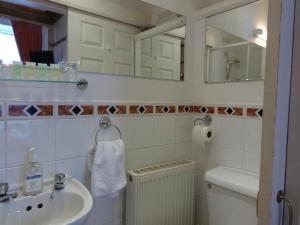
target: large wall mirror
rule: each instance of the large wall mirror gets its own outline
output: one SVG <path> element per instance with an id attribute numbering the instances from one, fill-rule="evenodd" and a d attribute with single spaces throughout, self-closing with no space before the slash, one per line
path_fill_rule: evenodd
<path id="1" fill-rule="evenodd" d="M 268 5 L 266 0 L 262 0 L 215 15 L 211 16 L 206 19 L 206 76 L 205 81 L 208 83 L 230 82 L 245 81 L 255 81 L 264 79 L 265 71 L 265 62 L 267 38 L 267 7 Z"/>
<path id="2" fill-rule="evenodd" d="M 13 61 L 32 62 L 52 64 L 63 61 L 72 62 L 78 62 L 79 71 L 96 73 L 158 79 L 176 80 L 177 81 L 184 80 L 185 42 L 185 26 L 186 18 L 176 13 L 144 2 L 140 0 L 91 0 L 87 1 L 79 0 L 54 0 L 46 1 L 40 0 L 36 1 L 24 0 L 0 0 L 0 34 L 1 46 L 0 59 L 5 63 L 12 63 Z"/>

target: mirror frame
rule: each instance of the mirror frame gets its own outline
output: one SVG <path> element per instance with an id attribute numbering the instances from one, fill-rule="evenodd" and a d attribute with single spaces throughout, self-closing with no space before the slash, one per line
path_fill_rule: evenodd
<path id="1" fill-rule="evenodd" d="M 218 10 L 217 12 L 213 12 L 208 14 L 203 17 L 205 24 L 205 31 L 204 44 L 205 48 L 204 55 L 204 63 L 205 67 L 204 76 L 204 83 L 207 84 L 218 84 L 231 83 L 235 83 L 258 82 L 264 82 L 264 77 L 260 78 L 246 79 L 242 79 L 218 81 L 211 81 L 207 78 L 209 78 L 208 69 L 208 61 L 207 54 L 208 56 L 206 44 L 207 38 L 206 32 L 207 28 L 207 19 L 213 16 L 221 14 L 232 10 L 237 9 L 241 7 L 249 5 L 256 2 L 258 2 L 261 0 L 254 0 L 247 3 L 242 3 L 236 6 L 227 8 L 228 9 Z"/>

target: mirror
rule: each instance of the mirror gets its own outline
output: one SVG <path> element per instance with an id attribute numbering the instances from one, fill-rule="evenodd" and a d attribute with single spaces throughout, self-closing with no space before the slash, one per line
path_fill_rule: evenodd
<path id="1" fill-rule="evenodd" d="M 141 77 L 175 80 L 184 80 L 184 62 L 185 54 L 184 56 L 185 36 L 185 25 L 177 28 L 177 24 L 184 24 L 184 20 L 180 18 L 178 21 L 172 21 L 176 26 L 176 28 L 169 30 L 169 26 L 165 26 L 168 24 L 164 24 L 159 27 L 140 33 L 135 36 L 135 72 L 136 76 Z M 165 28 L 166 32 L 160 31 Z M 152 34 L 157 33 L 159 34 Z"/>
<path id="2" fill-rule="evenodd" d="M 266 44 L 267 40 L 266 34 L 267 30 L 267 1 L 259 1 L 215 15 L 211 16 L 206 19 L 206 77 L 205 81 L 208 83 L 232 82 L 243 81 L 256 81 L 264 79 L 265 69 Z"/>
<path id="3" fill-rule="evenodd" d="M 92 0 L 87 4 L 83 1 L 77 1 L 67 0 L 63 1 L 55 0 L 46 1 L 16 0 L 10 1 L 0 0 L 0 60 L 4 63 L 9 64 L 16 61 L 56 64 L 62 61 L 67 62 L 77 62 L 79 71 L 101 74 L 118 75 L 145 78 L 175 80 L 184 80 L 185 38 L 185 18 L 178 14 L 144 2 L 140 0 Z"/>

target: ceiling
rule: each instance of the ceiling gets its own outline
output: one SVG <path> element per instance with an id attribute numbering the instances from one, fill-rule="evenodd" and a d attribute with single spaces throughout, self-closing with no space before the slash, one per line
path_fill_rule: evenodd
<path id="1" fill-rule="evenodd" d="M 202 9 L 206 7 L 214 4 L 219 2 L 226 1 L 224 0 L 189 0 L 193 3 L 192 4 L 196 10 Z"/>

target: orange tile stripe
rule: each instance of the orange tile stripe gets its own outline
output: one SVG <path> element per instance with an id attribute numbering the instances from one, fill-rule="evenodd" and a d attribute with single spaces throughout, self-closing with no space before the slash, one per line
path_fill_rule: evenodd
<path id="1" fill-rule="evenodd" d="M 263 111 L 262 107 L 233 106 L 227 105 L 222 106 L 204 105 L 194 105 L 188 104 L 184 105 L 154 104 L 113 104 L 74 104 L 61 104 L 57 103 L 51 104 L 15 103 L 2 104 L 0 101 L 0 117 L 2 120 L 7 109 L 7 116 L 12 118 L 21 117 L 42 117 L 65 116 L 80 116 L 113 115 L 139 115 L 143 114 L 147 115 L 152 114 L 173 114 L 177 113 L 182 114 L 188 114 L 192 113 L 199 114 L 204 114 L 228 116 L 236 116 L 241 117 L 243 116 L 253 118 L 263 118 Z M 39 110 L 31 116 L 27 110 L 31 106 Z"/>

